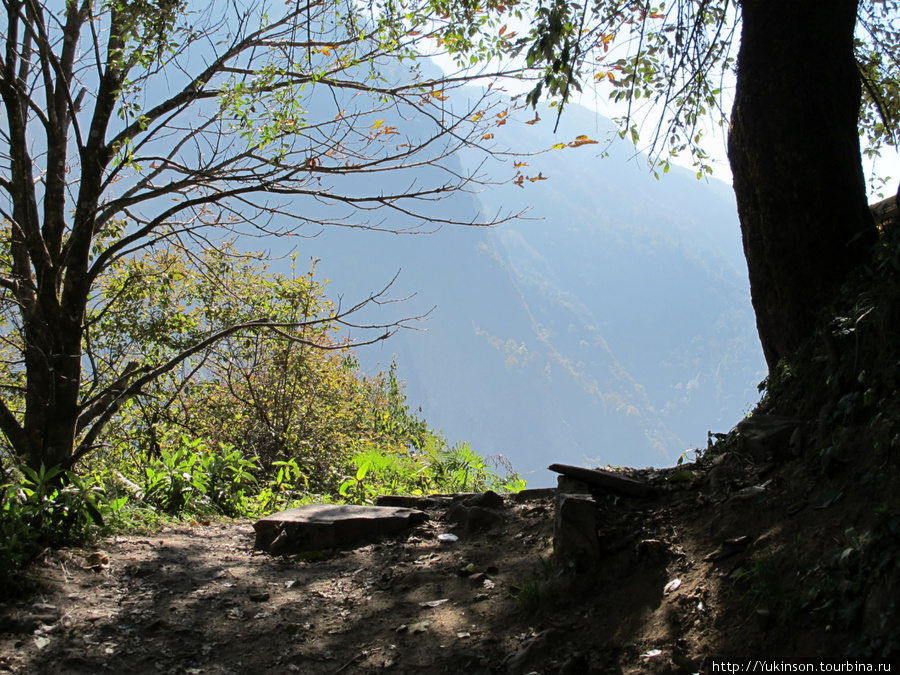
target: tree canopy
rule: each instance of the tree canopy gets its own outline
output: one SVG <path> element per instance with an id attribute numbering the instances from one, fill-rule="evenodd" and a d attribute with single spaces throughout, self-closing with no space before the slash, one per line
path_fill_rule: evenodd
<path id="1" fill-rule="evenodd" d="M 704 120 L 728 127 L 729 153 L 760 339 L 771 370 L 807 341 L 816 337 L 818 318 L 851 272 L 870 257 L 876 231 L 867 203 L 859 140 L 868 155 L 877 155 L 884 147 L 896 147 L 900 108 L 897 85 L 900 80 L 900 5 L 892 0 L 843 0 L 825 5 L 809 0 L 787 3 L 770 0 L 676 0 L 670 3 L 635 0 L 601 0 L 589 3 L 538 0 L 514 5 L 514 14 L 531 18 L 531 33 L 512 44 L 509 53 L 524 56 L 527 66 L 543 68 L 542 77 L 526 98 L 533 103 L 546 92 L 563 103 L 589 79 L 609 85 L 612 99 L 629 102 L 628 114 L 620 120 L 622 133 L 637 143 L 642 137 L 664 162 L 669 153 L 691 152 L 701 174 L 711 171 L 702 143 Z M 637 105 L 647 105 L 656 111 L 647 133 L 631 113 Z M 733 75 L 735 84 L 730 112 L 723 91 Z"/>
<path id="2" fill-rule="evenodd" d="M 6 367 L 11 376 L 0 395 L 0 429 L 14 454 L 31 467 L 69 465 L 90 451 L 119 406 L 154 380 L 219 340 L 271 328 L 302 341 L 304 327 L 326 320 L 353 327 L 356 305 L 284 323 L 262 314 L 237 321 L 223 310 L 200 329 L 180 334 L 179 350 L 160 359 L 100 361 L 92 351 L 100 330 L 131 292 L 127 285 L 114 294 L 99 294 L 104 278 L 145 251 L 181 252 L 211 275 L 217 272 L 197 258 L 196 252 L 229 238 L 270 236 L 315 235 L 315 227 L 336 225 L 403 231 L 449 222 L 436 203 L 449 195 L 479 187 L 484 177 L 462 172 L 451 156 L 459 147 L 484 142 L 483 119 L 493 104 L 484 97 L 463 108 L 448 103 L 449 93 L 471 75 L 427 75 L 413 57 L 436 34 L 406 29 L 388 7 L 378 8 L 314 1 L 272 6 L 265 2 L 213 2 L 202 6 L 180 0 L 86 0 L 57 3 L 34 0 L 4 0 L 3 50 L 0 54 L 0 209 L 4 230 L 0 274 Z M 361 341 L 381 338 L 399 326 L 396 316 L 380 325 L 356 326 Z M 444 22 L 434 5 L 422 3 L 414 12 Z M 385 302 L 386 294 L 362 299 L 362 305 Z"/>

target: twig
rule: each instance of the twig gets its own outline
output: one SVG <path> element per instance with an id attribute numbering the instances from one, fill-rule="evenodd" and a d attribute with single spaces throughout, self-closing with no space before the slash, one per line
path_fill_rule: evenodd
<path id="1" fill-rule="evenodd" d="M 365 656 L 365 652 L 361 652 L 352 658 L 342 666 L 332 673 L 332 675 L 338 675 L 348 669 L 352 665 L 356 662 L 362 657 Z"/>

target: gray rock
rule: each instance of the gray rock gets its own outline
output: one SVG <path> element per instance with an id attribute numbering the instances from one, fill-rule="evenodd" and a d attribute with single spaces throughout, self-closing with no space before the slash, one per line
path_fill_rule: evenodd
<path id="1" fill-rule="evenodd" d="M 489 490 L 485 492 L 476 494 L 464 500 L 466 505 L 491 509 L 497 509 L 501 508 L 505 505 L 503 497 L 493 491 Z"/>
<path id="2" fill-rule="evenodd" d="M 760 464 L 771 459 L 787 459 L 797 455 L 799 449 L 792 448 L 792 438 L 795 445 L 802 442 L 802 436 L 794 436 L 795 432 L 803 425 L 802 421 L 794 418 L 772 415 L 754 415 L 739 422 L 737 426 L 739 443 L 744 453 Z"/>
<path id="3" fill-rule="evenodd" d="M 376 498 L 376 505 L 417 509 L 428 509 L 441 508 L 450 504 L 452 500 L 452 496 L 435 494 L 421 497 L 401 495 L 381 495 Z"/>
<path id="4" fill-rule="evenodd" d="M 425 521 L 427 517 L 425 513 L 417 510 L 397 507 L 315 504 L 296 508 L 270 515 L 256 522 L 253 526 L 256 534 L 255 548 L 276 555 L 288 555 L 308 551 L 348 548 L 367 543 L 381 536 L 394 536 L 402 533 L 412 526 Z"/>
<path id="5" fill-rule="evenodd" d="M 445 517 L 448 522 L 462 526 L 466 531 L 471 532 L 487 530 L 500 525 L 505 521 L 504 516 L 498 511 L 478 506 L 470 506 L 465 503 L 457 503 L 448 510 Z"/>
<path id="6" fill-rule="evenodd" d="M 580 569 L 589 569 L 599 561 L 600 553 L 600 546 L 597 530 L 597 504 L 592 498 L 579 495 L 570 495 L 559 493 L 554 528 L 554 554 L 563 561 L 572 562 Z"/>
<path id="7" fill-rule="evenodd" d="M 488 530 L 503 524 L 505 520 L 504 516 L 497 511 L 477 506 L 468 507 L 467 516 L 464 527 L 468 531 L 473 532 L 477 531 Z"/>
<path id="8" fill-rule="evenodd" d="M 558 464 L 552 464 L 548 468 L 553 471 L 603 489 L 614 491 L 624 495 L 635 497 L 646 497 L 654 495 L 656 491 L 653 486 L 641 481 L 608 471 Z"/>
<path id="9" fill-rule="evenodd" d="M 517 503 L 525 503 L 531 501 L 555 497 L 556 493 L 556 488 L 531 488 L 522 490 L 520 492 L 512 493 L 510 496 L 513 501 Z"/>
<path id="10" fill-rule="evenodd" d="M 586 482 L 563 475 L 559 475 L 557 480 L 558 484 L 557 493 L 560 494 L 582 495 L 587 496 L 591 494 L 590 487 Z"/>
<path id="11" fill-rule="evenodd" d="M 465 525 L 468 515 L 469 507 L 461 502 L 457 502 L 446 511 L 445 518 L 447 522 L 459 525 Z"/>

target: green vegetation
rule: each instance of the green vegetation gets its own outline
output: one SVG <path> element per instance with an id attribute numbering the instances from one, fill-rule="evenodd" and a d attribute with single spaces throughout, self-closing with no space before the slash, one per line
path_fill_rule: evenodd
<path id="1" fill-rule="evenodd" d="M 832 481 L 833 488 L 821 496 L 820 509 L 840 499 L 860 504 L 852 520 L 842 523 L 843 533 L 819 542 L 815 533 L 782 550 L 758 552 L 745 578 L 766 619 L 783 623 L 803 615 L 820 617 L 831 629 L 847 631 L 852 637 L 846 648 L 849 656 L 888 659 L 900 647 L 900 631 L 895 602 L 900 558 L 900 512 L 896 498 L 898 448 L 900 444 L 900 359 L 896 338 L 900 327 L 900 315 L 897 311 L 900 289 L 900 229 L 890 221 L 879 228 L 878 239 L 869 259 L 842 287 L 839 296 L 818 318 L 818 332 L 778 366 L 761 386 L 766 393 L 755 413 L 784 415 L 815 421 L 815 440 L 807 446 L 812 471 L 823 481 Z"/>
<path id="2" fill-rule="evenodd" d="M 17 463 L 10 446 L 3 444 L 0 496 L 0 573 L 9 591 L 22 582 L 21 571 L 43 546 L 82 543 L 101 533 L 146 526 L 163 518 L 202 517 L 254 517 L 310 501 L 371 502 L 379 493 L 416 494 L 445 491 L 522 489 L 524 483 L 500 457 L 495 463 L 508 471 L 502 477 L 495 466 L 462 443 L 453 446 L 410 409 L 394 368 L 369 378 L 360 373 L 351 353 L 342 350 L 335 323 L 326 319 L 335 312 L 311 268 L 306 274 L 271 274 L 257 256 L 241 255 L 230 245 L 188 255 L 175 249 L 156 250 L 112 268 L 99 285 L 103 296 L 117 295 L 119 311 L 91 313 L 94 369 L 101 372 L 105 364 L 129 361 L 131 371 L 140 372 L 147 364 L 166 360 L 203 334 L 215 332 L 218 322 L 239 323 L 262 313 L 281 325 L 302 320 L 304 331 L 247 332 L 228 337 L 193 356 L 125 402 L 97 440 L 89 471 L 78 474 L 55 467 L 37 471 Z M 8 364 L 0 373 L 4 386 L 13 387 L 19 372 Z"/>

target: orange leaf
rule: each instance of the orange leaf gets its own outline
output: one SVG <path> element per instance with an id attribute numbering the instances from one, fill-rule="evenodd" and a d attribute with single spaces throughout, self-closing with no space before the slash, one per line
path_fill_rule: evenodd
<path id="1" fill-rule="evenodd" d="M 507 30 L 507 26 L 505 25 L 504 25 L 499 29 L 499 33 L 498 34 L 502 36 L 505 32 Z"/>
<path id="2" fill-rule="evenodd" d="M 490 133 L 486 134 L 481 138 L 484 140 L 489 140 L 494 138 L 494 134 Z"/>
<path id="3" fill-rule="evenodd" d="M 528 177 L 528 181 L 534 182 L 543 180 L 547 180 L 548 178 L 543 176 L 541 172 L 539 172 L 538 176 L 532 177 Z"/>
<path id="4" fill-rule="evenodd" d="M 580 135 L 573 141 L 568 143 L 568 147 L 573 147 L 571 148 L 579 147 L 590 144 L 597 144 L 598 142 L 589 138 L 588 136 L 584 135 Z"/>
<path id="5" fill-rule="evenodd" d="M 526 122 L 527 125 L 533 125 L 540 121 L 541 118 L 539 116 L 536 111 L 535 116 L 536 117 L 532 120 Z"/>
<path id="6" fill-rule="evenodd" d="M 526 162 L 516 162 L 518 163 L 514 163 L 514 168 L 518 169 L 530 165 Z"/>

